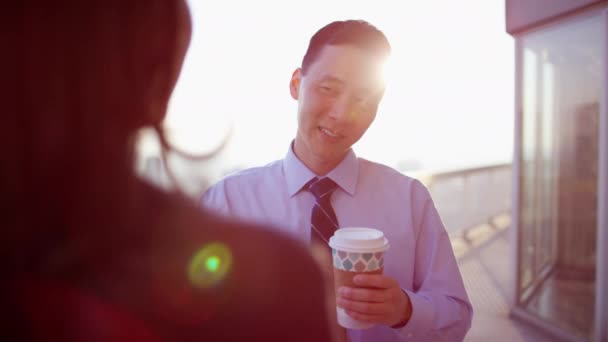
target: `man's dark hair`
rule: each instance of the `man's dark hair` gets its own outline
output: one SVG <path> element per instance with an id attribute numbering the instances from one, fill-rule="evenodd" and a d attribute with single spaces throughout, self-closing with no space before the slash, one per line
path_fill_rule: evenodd
<path id="1" fill-rule="evenodd" d="M 354 45 L 372 54 L 377 56 L 379 60 L 383 60 L 391 54 L 391 46 L 383 32 L 364 20 L 349 20 L 345 21 L 335 21 L 323 27 L 314 34 L 311 39 L 306 53 L 303 59 L 301 68 L 304 75 L 310 65 L 314 62 L 323 48 L 328 45 Z"/>

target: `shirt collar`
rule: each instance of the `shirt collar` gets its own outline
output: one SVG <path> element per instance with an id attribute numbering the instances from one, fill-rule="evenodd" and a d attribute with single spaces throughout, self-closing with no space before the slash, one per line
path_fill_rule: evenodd
<path id="1" fill-rule="evenodd" d="M 287 154 L 283 161 L 283 171 L 287 184 L 287 188 L 289 196 L 293 196 L 301 190 L 306 183 L 316 176 L 306 165 L 299 160 L 293 151 L 293 141 L 289 147 Z M 352 196 L 354 195 L 357 183 L 359 172 L 358 158 L 351 148 L 343 160 L 332 170 L 326 176 L 331 178 L 340 188 Z"/>

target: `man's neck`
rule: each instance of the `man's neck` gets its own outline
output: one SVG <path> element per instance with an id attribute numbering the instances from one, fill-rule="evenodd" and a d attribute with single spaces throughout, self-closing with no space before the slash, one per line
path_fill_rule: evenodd
<path id="1" fill-rule="evenodd" d="M 326 163 L 322 161 L 318 160 L 316 160 L 311 163 L 307 163 L 303 161 L 304 164 L 319 177 L 325 176 L 339 165 L 341 161 L 330 163 Z"/>
<path id="2" fill-rule="evenodd" d="M 346 152 L 341 158 L 336 158 L 330 161 L 327 161 L 317 157 L 309 153 L 299 153 L 296 145 L 296 141 L 294 141 L 291 147 L 294 154 L 305 166 L 318 176 L 321 177 L 326 175 L 334 169 L 343 161 L 347 154 Z M 304 158 L 307 154 L 310 158 Z"/>

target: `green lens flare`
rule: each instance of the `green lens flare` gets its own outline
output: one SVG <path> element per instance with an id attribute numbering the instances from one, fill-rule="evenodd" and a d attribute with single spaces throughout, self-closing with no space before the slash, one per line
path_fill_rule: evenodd
<path id="1" fill-rule="evenodd" d="M 206 288 L 215 286 L 222 282 L 230 272 L 232 264 L 232 254 L 230 248 L 220 242 L 214 242 L 205 245 L 194 253 L 187 270 L 189 280 L 195 287 Z"/>
<path id="2" fill-rule="evenodd" d="M 220 259 L 216 256 L 212 256 L 206 259 L 206 268 L 211 272 L 215 272 L 218 270 L 220 263 Z"/>

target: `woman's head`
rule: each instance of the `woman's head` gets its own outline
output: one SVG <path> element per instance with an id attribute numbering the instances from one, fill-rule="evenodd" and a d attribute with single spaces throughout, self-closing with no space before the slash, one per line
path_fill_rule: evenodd
<path id="1" fill-rule="evenodd" d="M 190 24 L 188 12 L 184 0 L 136 0 L 50 1 L 26 0 L 23 12 L 23 26 L 24 60 L 26 68 L 24 94 L 27 99 L 26 113 L 34 122 L 53 121 L 40 129 L 76 131 L 102 139 L 107 132 L 100 128 L 110 126 L 115 134 L 125 134 L 144 125 L 154 124 L 162 120 L 167 102 L 178 75 L 190 35 Z"/>
<path id="2" fill-rule="evenodd" d="M 78 169 L 78 160 L 92 154 L 100 156 L 128 154 L 128 140 L 139 127 L 158 124 L 164 117 L 168 101 L 179 74 L 190 36 L 190 16 L 184 0 L 60 0 L 56 1 L 36 0 L 25 0 L 13 7 L 12 24 L 8 34 L 18 47 L 18 65 L 23 65 L 22 72 L 15 72 L 5 79 L 16 93 L 16 113 L 5 125 L 10 145 L 19 147 L 9 152 L 11 160 L 29 161 L 38 168 L 50 167 L 54 164 L 71 164 Z"/>
<path id="3" fill-rule="evenodd" d="M 7 227 L 36 226 L 41 230 L 49 220 L 64 221 L 56 215 L 70 215 L 86 204 L 90 207 L 103 203 L 98 194 L 90 189 L 83 189 L 83 185 L 96 184 L 95 190 L 117 186 L 132 164 L 130 139 L 139 127 L 159 124 L 164 117 L 169 98 L 178 77 L 190 37 L 190 19 L 185 0 L 24 0 L 3 8 L 3 35 L 15 49 L 14 60 L 5 64 L 4 87 L 13 93 L 5 107 L 7 116 L 2 118 L 0 145 L 6 147 L 0 169 L 0 187 L 10 202 L 13 215 L 6 218 Z M 83 195 L 93 198 L 93 202 L 82 199 Z"/>

